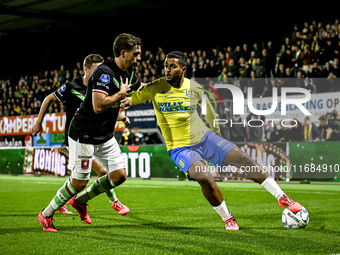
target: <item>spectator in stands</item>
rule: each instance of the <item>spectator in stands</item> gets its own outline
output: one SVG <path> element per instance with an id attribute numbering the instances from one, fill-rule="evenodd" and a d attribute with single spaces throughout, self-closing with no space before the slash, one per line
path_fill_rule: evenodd
<path id="1" fill-rule="evenodd" d="M 16 114 L 15 113 L 16 116 L 21 114 L 21 109 L 20 104 L 19 106 L 16 102 L 15 104 L 14 102 L 13 109 Z"/>
<path id="2" fill-rule="evenodd" d="M 300 55 L 300 59 L 302 60 L 303 65 L 302 67 L 305 72 L 307 72 L 308 71 L 313 59 L 312 54 L 309 48 L 309 46 L 310 45 L 306 44 L 303 49 L 303 50 Z"/>
<path id="3" fill-rule="evenodd" d="M 237 61 L 239 61 L 239 60 L 242 56 L 245 60 L 245 57 L 243 55 L 242 50 L 240 45 L 237 45 L 235 49 L 233 54 L 233 58 Z"/>
<path id="4" fill-rule="evenodd" d="M 257 142 L 261 142 L 263 138 L 264 130 L 265 117 L 263 116 L 256 115 L 252 113 L 250 113 L 247 117 L 246 119 L 247 123 L 250 123 L 249 128 L 249 141 Z"/>
<path id="5" fill-rule="evenodd" d="M 291 45 L 292 46 L 290 38 L 287 36 L 284 38 L 284 45 L 286 50 L 289 49 L 291 49 Z"/>
<path id="6" fill-rule="evenodd" d="M 27 109 L 26 105 L 26 101 L 25 97 L 23 97 L 21 103 L 21 110 L 20 115 L 26 115 Z"/>
<path id="7" fill-rule="evenodd" d="M 339 132 L 340 130 L 340 112 L 338 110 L 334 109 L 332 112 L 332 119 L 339 127 Z"/>
<path id="8" fill-rule="evenodd" d="M 262 78 L 264 78 L 265 77 L 266 69 L 264 65 L 261 61 L 261 58 L 257 57 L 259 58 L 256 58 L 256 62 L 254 66 L 253 65 L 253 69 L 255 72 L 257 77 Z"/>
<path id="9" fill-rule="evenodd" d="M 339 60 L 338 58 L 334 58 L 332 67 L 331 65 L 330 68 L 330 70 L 327 78 L 330 82 L 330 91 L 340 91 L 340 85 L 337 79 L 335 79 L 340 77 L 340 73 Z"/>
<path id="10" fill-rule="evenodd" d="M 285 67 L 285 77 L 278 79 L 276 80 L 280 83 L 280 87 L 295 87 L 297 86 L 295 78 L 291 68 L 287 67 L 286 69 Z"/>
<path id="11" fill-rule="evenodd" d="M 60 69 L 58 72 L 58 80 L 60 83 L 64 83 L 66 78 L 66 71 L 63 64 L 62 66 L 61 64 Z"/>
<path id="12" fill-rule="evenodd" d="M 313 37 L 313 41 L 311 42 L 310 49 L 313 55 L 313 59 L 314 58 L 314 54 L 316 51 L 316 45 L 319 45 L 320 44 L 320 40 L 317 34 L 316 33 Z"/>
<path id="13" fill-rule="evenodd" d="M 82 78 L 83 76 L 83 68 L 81 64 L 82 63 L 78 61 L 76 64 L 76 66 L 74 70 L 73 71 L 73 78 L 77 77 Z"/>
<path id="14" fill-rule="evenodd" d="M 268 54 L 270 70 L 269 72 L 274 75 L 275 71 L 276 61 L 277 57 L 277 53 L 273 45 L 272 41 L 268 41 L 267 43 L 267 47 L 266 48 L 268 52 Z"/>
<path id="15" fill-rule="evenodd" d="M 250 58 L 248 60 L 248 64 L 253 68 L 255 66 L 257 57 L 256 54 L 256 52 L 252 50 L 250 53 Z"/>
<path id="16" fill-rule="evenodd" d="M 273 92 L 273 88 L 280 88 L 280 84 L 278 83 L 276 78 L 271 78 L 269 82 L 265 87 L 262 95 L 264 97 L 271 97 Z M 278 89 L 278 95 L 280 95 L 280 89 Z"/>
<path id="17" fill-rule="evenodd" d="M 309 26 L 309 30 L 307 34 L 307 40 L 306 40 L 309 45 L 312 41 L 314 36 L 314 35 L 318 34 L 316 32 L 315 26 L 312 24 Z"/>
<path id="18" fill-rule="evenodd" d="M 320 133 L 318 129 L 315 124 L 311 122 L 310 118 L 307 115 L 304 120 L 304 127 L 303 131 L 304 137 L 304 141 L 319 141 L 320 139 Z"/>
<path id="19" fill-rule="evenodd" d="M 217 80 L 219 83 L 223 83 L 223 78 L 226 77 L 227 77 L 227 73 L 228 73 L 227 67 L 223 67 L 222 72 L 218 75 Z"/>
<path id="20" fill-rule="evenodd" d="M 292 127 L 290 130 L 290 140 L 293 142 L 299 142 L 304 140 L 304 131 L 303 126 L 300 121 L 296 118 L 294 118 L 294 119 L 290 121 L 290 123 Z"/>
<path id="21" fill-rule="evenodd" d="M 297 76 L 295 80 L 296 87 L 301 88 L 305 88 L 305 81 L 304 72 L 301 70 L 300 69 L 297 73 Z"/>
<path id="22" fill-rule="evenodd" d="M 332 73 L 332 69 L 331 64 L 327 61 L 324 66 L 322 72 L 322 77 L 327 77 L 327 79 L 322 79 L 322 84 L 320 84 L 320 92 L 326 92 L 330 91 L 331 85 Z"/>
<path id="23" fill-rule="evenodd" d="M 275 77 L 278 78 L 284 78 L 286 75 L 285 71 L 285 67 L 282 63 L 280 64 L 279 64 L 277 72 L 275 73 Z"/>
<path id="24" fill-rule="evenodd" d="M 209 64 L 208 63 L 206 69 L 205 73 L 206 72 L 205 76 L 208 77 L 212 78 L 216 78 L 218 75 L 219 68 L 215 61 L 216 60 L 211 60 L 210 59 Z"/>
<path id="25" fill-rule="evenodd" d="M 326 62 L 327 61 L 333 60 L 336 56 L 336 53 L 334 51 L 334 45 L 330 36 L 327 32 L 324 32 L 325 36 L 325 39 L 323 39 L 323 43 L 325 40 L 325 42 L 322 47 L 324 50 L 324 54 Z"/>
<path id="26" fill-rule="evenodd" d="M 340 139 L 339 127 L 337 123 L 334 121 L 329 120 L 325 115 L 323 115 L 319 117 L 319 125 L 318 129 L 320 134 L 320 140 L 323 141 L 339 141 Z"/>
<path id="27" fill-rule="evenodd" d="M 265 82 L 264 84 L 264 79 L 258 78 L 255 72 L 255 70 L 251 70 L 250 73 L 250 77 L 251 78 L 247 79 L 247 87 L 251 87 L 253 91 L 253 98 L 257 98 L 262 96 L 264 92 Z"/>
<path id="28" fill-rule="evenodd" d="M 285 122 L 283 123 L 281 120 L 280 124 L 280 128 L 277 133 L 277 140 L 280 142 L 289 142 L 291 140 L 291 136 L 290 135 L 291 131 L 287 126 Z"/>
<path id="29" fill-rule="evenodd" d="M 10 108 L 8 104 L 6 105 L 4 105 L 3 108 L 3 116 L 6 117 L 11 116 L 9 115 L 10 111 Z"/>
<path id="30" fill-rule="evenodd" d="M 205 77 L 206 65 L 204 60 L 203 59 L 202 57 L 199 61 L 198 65 L 196 69 L 195 76 L 197 78 L 201 78 Z"/>
<path id="31" fill-rule="evenodd" d="M 312 67 L 308 73 L 308 77 L 313 78 L 318 78 L 322 77 L 322 66 L 316 61 L 314 61 Z"/>
<path id="32" fill-rule="evenodd" d="M 271 77 L 271 61 L 268 50 L 265 48 L 261 50 L 263 51 L 262 52 L 260 57 L 261 61 L 261 62 L 264 66 L 265 70 L 264 77 L 268 78 Z"/>
<path id="33" fill-rule="evenodd" d="M 283 64 L 285 68 L 286 67 L 290 68 L 294 67 L 294 62 L 293 60 L 294 58 L 291 48 L 286 48 L 286 50 L 282 54 L 278 62 L 279 64 Z"/>
<path id="34" fill-rule="evenodd" d="M 134 133 L 133 140 L 133 144 L 135 145 L 139 145 L 144 144 L 144 134 L 140 133 L 140 130 L 138 129 L 136 129 Z"/>
<path id="35" fill-rule="evenodd" d="M 194 80 L 196 80 L 194 79 L 198 76 L 196 74 L 197 66 L 196 62 L 193 62 L 191 66 L 190 78 Z"/>
<path id="36" fill-rule="evenodd" d="M 231 58 L 232 60 L 233 58 L 230 53 L 231 52 L 227 52 L 225 55 L 225 59 L 224 59 L 227 66 L 229 66 L 230 62 Z"/>
<path id="37" fill-rule="evenodd" d="M 326 60 L 325 61 L 324 51 L 322 50 L 320 45 L 318 43 L 316 46 L 315 44 L 315 49 L 313 53 L 313 61 L 318 63 L 320 66 L 321 64 L 321 66 L 325 64 Z"/>
<path id="38" fill-rule="evenodd" d="M 232 125 L 230 125 L 230 140 L 233 142 L 244 142 L 248 141 L 248 137 L 247 133 L 246 128 L 244 125 L 244 123 L 240 115 L 233 115 L 232 118 Z"/>
<path id="39" fill-rule="evenodd" d="M 217 48 L 218 47 L 213 47 L 215 48 L 211 48 L 208 54 L 208 58 L 211 60 L 214 60 L 215 62 L 219 62 L 217 61 L 219 52 Z"/>
<path id="40" fill-rule="evenodd" d="M 300 69 L 301 68 L 303 64 L 302 65 L 302 61 L 300 57 L 301 53 L 301 49 L 299 45 L 295 44 L 297 45 L 292 45 L 292 50 L 293 58 L 292 60 L 294 64 L 295 72 L 296 73 L 298 69 Z"/>
<path id="41" fill-rule="evenodd" d="M 290 40 L 292 44 L 295 44 L 297 40 L 297 35 L 296 35 L 298 31 L 299 31 L 298 26 L 297 24 L 294 24 L 293 29 L 293 33 L 292 31 Z"/>
<path id="42" fill-rule="evenodd" d="M 229 63 L 229 66 L 227 68 L 228 72 L 227 74 L 229 78 L 233 78 L 234 79 L 239 77 L 239 68 L 235 62 L 234 59 L 231 59 Z"/>
<path id="43" fill-rule="evenodd" d="M 233 57 L 235 60 L 234 56 L 234 52 L 231 46 L 228 46 L 225 52 L 230 54 L 232 58 Z"/>
<path id="44" fill-rule="evenodd" d="M 245 42 L 242 47 L 241 53 L 240 57 L 244 57 L 246 60 L 247 61 L 248 61 L 250 57 L 250 53 L 248 47 L 248 46 Z"/>
<path id="45" fill-rule="evenodd" d="M 307 36 L 309 32 L 309 24 L 306 20 L 304 23 L 304 26 L 301 32 L 301 34 L 303 39 L 307 39 Z"/>
<path id="46" fill-rule="evenodd" d="M 266 128 L 264 132 L 264 139 L 263 137 L 262 142 L 275 142 L 279 141 L 278 130 L 276 127 L 276 124 L 275 126 L 274 121 L 269 121 Z"/>
<path id="47" fill-rule="evenodd" d="M 218 51 L 218 56 L 216 60 L 216 63 L 220 66 L 224 67 L 225 65 L 225 56 L 223 52 L 222 51 Z M 227 53 L 231 54 L 229 55 L 232 55 L 233 52 L 232 51 Z"/>
<path id="48" fill-rule="evenodd" d="M 125 127 L 123 130 L 122 136 L 120 144 L 123 145 L 132 145 L 133 143 L 133 135 L 129 129 L 130 128 Z"/>

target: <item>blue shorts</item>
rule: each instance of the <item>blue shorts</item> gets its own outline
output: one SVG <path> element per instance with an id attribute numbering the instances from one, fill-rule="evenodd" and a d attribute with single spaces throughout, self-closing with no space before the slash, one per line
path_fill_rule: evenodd
<path id="1" fill-rule="evenodd" d="M 181 170 L 187 175 L 189 168 L 194 162 L 199 161 L 204 162 L 203 158 L 214 164 L 214 165 L 223 166 L 223 162 L 225 157 L 229 151 L 235 147 L 233 143 L 219 136 L 213 132 L 209 130 L 198 144 L 191 146 L 182 147 L 178 148 L 168 151 L 170 157 Z"/>

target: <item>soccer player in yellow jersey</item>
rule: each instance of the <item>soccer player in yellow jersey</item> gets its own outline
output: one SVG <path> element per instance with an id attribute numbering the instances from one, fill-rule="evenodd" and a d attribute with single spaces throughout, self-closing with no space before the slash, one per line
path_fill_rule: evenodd
<path id="1" fill-rule="evenodd" d="M 255 162 L 250 157 L 231 142 L 221 137 L 219 127 L 213 126 L 213 121 L 216 117 L 213 107 L 207 99 L 207 120 L 211 129 L 209 129 L 204 123 L 197 113 L 197 106 L 200 102 L 203 91 L 200 85 L 194 81 L 185 78 L 185 73 L 187 69 L 187 64 L 186 57 L 183 52 L 175 51 L 168 54 L 165 60 L 165 77 L 156 80 L 142 87 L 130 97 L 125 98 L 121 102 L 123 107 L 128 108 L 129 106 L 139 104 L 151 99 L 154 106 L 158 124 L 160 127 L 166 143 L 169 155 L 176 164 L 190 179 L 194 179 L 200 184 L 203 194 L 216 211 L 222 218 L 225 223 L 226 230 L 238 230 L 239 228 L 235 219 L 229 211 L 223 198 L 221 190 L 215 182 L 211 174 L 207 169 L 203 158 L 217 166 L 229 165 L 233 165 L 239 168 L 244 167 L 251 167 L 254 172 L 248 174 L 251 179 L 260 184 L 269 192 L 278 199 L 279 206 L 288 207 L 291 211 L 296 212 L 302 210 L 301 205 L 288 197 L 281 189 L 273 178 L 269 177 L 267 173 Z"/>

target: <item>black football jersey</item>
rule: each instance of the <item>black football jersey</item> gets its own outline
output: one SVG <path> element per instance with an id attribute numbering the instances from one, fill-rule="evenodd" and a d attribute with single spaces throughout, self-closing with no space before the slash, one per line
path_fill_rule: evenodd
<path id="1" fill-rule="evenodd" d="M 94 70 L 89 79 L 87 90 L 84 101 L 72 120 L 69 131 L 69 136 L 77 142 L 78 138 L 80 143 L 93 144 L 100 144 L 104 143 L 113 137 L 114 133 L 114 130 L 120 106 L 120 102 L 118 102 L 110 108 L 100 113 L 95 113 L 93 108 L 92 93 L 102 93 L 108 96 L 110 96 L 120 91 L 120 76 L 124 79 L 128 78 L 129 84 L 133 84 L 132 89 L 137 90 L 140 85 L 140 82 L 132 70 L 122 71 L 113 60 L 110 61 L 102 64 Z"/>
<path id="2" fill-rule="evenodd" d="M 71 121 L 77 110 L 80 106 L 84 99 L 87 87 L 83 84 L 83 80 L 82 79 L 77 77 L 78 78 L 74 78 L 71 82 L 68 82 L 64 84 L 57 90 L 53 92 L 54 97 L 60 102 L 65 102 L 66 112 L 65 137 L 65 144 L 68 145 L 68 132 L 70 124 Z"/>

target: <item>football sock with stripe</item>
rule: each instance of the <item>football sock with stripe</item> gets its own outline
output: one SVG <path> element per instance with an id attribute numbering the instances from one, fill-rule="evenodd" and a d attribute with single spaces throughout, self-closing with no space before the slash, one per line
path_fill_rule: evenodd
<path id="1" fill-rule="evenodd" d="M 77 193 L 73 187 L 72 187 L 71 183 L 68 179 L 64 184 L 57 192 L 56 196 L 52 199 L 48 206 L 43 210 L 42 215 L 45 217 L 49 217 L 53 216 L 54 212 L 60 207 L 64 205 Z"/>
<path id="2" fill-rule="evenodd" d="M 223 221 L 225 221 L 231 218 L 232 216 L 232 215 L 229 211 L 224 200 L 223 201 L 219 206 L 213 206 L 214 210 L 220 215 Z"/>
<path id="3" fill-rule="evenodd" d="M 105 192 L 105 193 L 108 198 L 110 202 L 110 203 L 114 203 L 114 202 L 118 201 L 118 199 L 114 191 L 114 189 L 112 189 L 108 192 Z"/>
<path id="4" fill-rule="evenodd" d="M 267 177 L 261 184 L 262 187 L 264 188 L 276 198 L 279 200 L 286 194 L 281 190 L 281 189 L 274 179 L 271 177 Z"/>
<path id="5" fill-rule="evenodd" d="M 107 174 L 99 178 L 88 188 L 80 193 L 76 196 L 76 201 L 80 203 L 81 204 L 86 204 L 88 200 L 89 200 L 99 195 L 104 192 L 108 192 L 116 186 L 112 181 L 109 175 Z"/>

